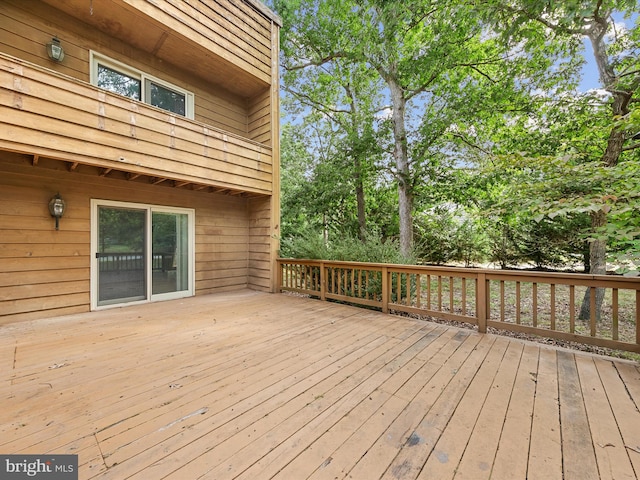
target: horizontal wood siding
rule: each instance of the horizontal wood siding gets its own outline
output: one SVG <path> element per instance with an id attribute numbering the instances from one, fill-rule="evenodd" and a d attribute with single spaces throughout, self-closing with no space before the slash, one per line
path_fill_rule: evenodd
<path id="1" fill-rule="evenodd" d="M 271 91 L 267 90 L 250 101 L 248 124 L 248 136 L 254 141 L 271 146 L 272 142 L 272 115 Z"/>
<path id="2" fill-rule="evenodd" d="M 270 193 L 272 186 L 272 157 L 270 148 L 141 104 L 66 77 L 53 75 L 32 65 L 5 58 L 0 65 L 0 148 L 132 172 L 238 189 L 258 193 Z"/>
<path id="3" fill-rule="evenodd" d="M 249 200 L 249 210 L 250 222 L 248 252 L 249 256 L 248 271 L 250 287 L 261 291 L 270 291 L 272 287 L 271 283 L 272 279 L 272 249 L 273 233 L 271 229 L 271 198 L 256 198 Z"/>
<path id="4" fill-rule="evenodd" d="M 131 46 L 120 39 L 109 36 L 45 4 L 33 1 L 27 3 L 16 0 L 0 3 L 0 51 L 73 77 L 89 83 L 89 51 L 93 50 L 194 93 L 196 120 L 239 135 L 247 135 L 247 115 L 246 100 L 238 95 L 234 95 L 207 79 L 200 78 L 178 66 L 168 65 L 152 54 Z M 50 41 L 53 35 L 57 35 L 65 50 L 65 60 L 59 64 L 51 61 L 46 55 L 46 43 Z M 180 54 L 175 60 L 182 59 Z M 198 62 L 197 58 L 189 61 Z"/>
<path id="5" fill-rule="evenodd" d="M 152 3 L 148 2 L 143 6 L 139 0 L 125 0 L 131 6 L 147 13 L 150 17 L 155 18 L 165 25 L 204 45 L 212 43 L 211 49 L 229 61 L 239 66 L 266 82 L 270 82 L 271 70 L 270 42 L 271 32 L 271 22 L 241 2 L 226 0 L 165 0 Z M 162 11 L 165 15 L 159 15 L 158 10 Z"/>
<path id="6" fill-rule="evenodd" d="M 248 283 L 248 244 L 261 241 L 250 237 L 250 222 L 246 199 L 236 197 L 116 180 L 30 165 L 27 159 L 20 155 L 0 151 L 0 324 L 49 316 L 88 311 L 90 303 L 90 199 L 96 198 L 108 200 L 147 203 L 195 209 L 196 235 L 196 294 L 245 288 Z M 59 191 L 67 203 L 66 213 L 60 221 L 60 230 L 55 232 L 54 221 L 48 211 L 48 201 Z M 257 245 L 251 248 L 261 250 Z"/>

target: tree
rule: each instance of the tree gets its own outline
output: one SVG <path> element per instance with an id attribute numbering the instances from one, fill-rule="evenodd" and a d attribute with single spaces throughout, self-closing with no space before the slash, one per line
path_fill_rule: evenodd
<path id="1" fill-rule="evenodd" d="M 490 0 L 485 3 L 486 10 L 510 44 L 524 42 L 530 52 L 542 52 L 543 46 L 551 44 L 564 48 L 568 57 L 579 59 L 578 49 L 583 39 L 588 39 L 598 71 L 600 83 L 606 95 L 599 98 L 592 96 L 589 100 L 593 102 L 600 101 L 602 108 L 595 106 L 588 111 L 599 120 L 595 132 L 587 133 L 583 130 L 578 137 L 584 140 L 587 135 L 591 141 L 600 139 L 600 144 L 587 154 L 586 160 L 608 169 L 616 168 L 626 154 L 629 159 L 632 152 L 640 147 L 640 142 L 633 138 L 637 132 L 629 128 L 639 102 L 640 74 L 640 46 L 637 14 L 640 5 L 637 0 L 565 0 L 561 2 L 549 2 L 545 0 Z M 606 229 L 608 215 L 612 207 L 619 200 L 625 204 L 630 197 L 617 195 L 611 192 L 604 193 L 601 197 L 593 199 L 587 207 L 590 216 L 592 236 L 590 243 L 590 274 L 606 274 L 606 254 L 607 238 L 602 234 Z M 573 198 L 564 196 L 562 208 L 564 212 L 585 211 L 584 196 L 579 194 Z M 620 28 L 614 19 L 615 13 L 629 17 L 636 13 L 636 24 L 632 29 Z M 581 318 L 589 317 L 589 291 L 586 293 L 581 311 Z M 598 290 L 596 300 L 599 314 L 604 292 Z M 598 177 L 609 176 L 597 168 L 590 170 Z M 573 164 L 584 164 L 584 160 L 572 158 L 566 163 Z M 543 45 L 531 39 L 548 38 Z M 578 146 L 573 153 L 578 152 L 583 155 L 587 153 Z M 566 142 L 577 146 L 571 137 Z"/>
<path id="2" fill-rule="evenodd" d="M 336 65 L 350 64 L 355 72 L 374 71 L 383 82 L 390 107 L 388 118 L 392 140 L 387 151 L 391 160 L 386 164 L 397 184 L 400 245 L 403 253 L 408 254 L 413 244 L 413 224 L 414 196 L 417 188 L 432 169 L 434 154 L 441 157 L 444 147 L 441 141 L 455 118 L 460 121 L 477 113 L 479 108 L 494 108 L 495 92 L 508 91 L 513 85 L 504 67 L 510 52 L 501 49 L 478 20 L 468 2 L 441 2 L 434 0 L 389 1 L 385 0 L 319 0 L 308 2 L 282 0 L 274 3 L 284 18 L 283 46 L 285 71 L 312 71 L 320 84 L 327 78 L 322 73 L 337 71 Z M 330 101 L 324 104 L 325 113 L 334 107 Z M 290 83 L 290 77 L 285 76 L 285 84 Z"/>

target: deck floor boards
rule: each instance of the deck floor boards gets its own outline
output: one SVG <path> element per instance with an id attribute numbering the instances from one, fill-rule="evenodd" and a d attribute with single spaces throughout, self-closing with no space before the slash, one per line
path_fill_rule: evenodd
<path id="1" fill-rule="evenodd" d="M 637 363 L 581 353 L 368 310 L 289 295 L 272 295 L 245 290 L 0 326 L 0 452 L 4 454 L 78 453 L 81 479 L 324 479 L 389 480 L 456 479 L 638 478 L 640 471 L 640 369 Z"/>

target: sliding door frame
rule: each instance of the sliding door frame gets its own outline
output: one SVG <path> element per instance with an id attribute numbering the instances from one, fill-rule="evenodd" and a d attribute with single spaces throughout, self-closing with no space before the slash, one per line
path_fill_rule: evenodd
<path id="1" fill-rule="evenodd" d="M 187 297 L 195 295 L 195 209 L 158 205 L 95 199 L 91 199 L 91 256 L 90 279 L 90 290 L 91 310 L 98 310 Z M 97 258 L 99 234 L 99 224 L 98 211 L 99 207 L 109 207 L 133 209 L 146 211 L 145 233 L 146 281 L 146 298 L 142 300 L 104 305 L 98 305 L 99 297 L 99 267 Z M 174 213 L 187 215 L 188 245 L 187 261 L 188 281 L 186 290 L 152 295 L 152 242 L 152 213 Z"/>

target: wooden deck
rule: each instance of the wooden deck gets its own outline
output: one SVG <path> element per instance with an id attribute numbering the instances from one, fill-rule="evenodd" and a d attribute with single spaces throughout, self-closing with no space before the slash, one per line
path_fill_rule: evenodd
<path id="1" fill-rule="evenodd" d="M 637 363 L 615 360 L 356 308 L 291 296 L 242 291 L 0 326 L 0 453 L 78 453 L 81 479 L 301 479 L 526 479 L 636 478 L 640 472 L 640 371 Z"/>

